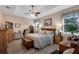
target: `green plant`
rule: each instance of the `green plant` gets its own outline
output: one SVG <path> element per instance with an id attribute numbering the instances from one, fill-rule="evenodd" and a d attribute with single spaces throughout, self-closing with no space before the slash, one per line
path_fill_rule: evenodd
<path id="1" fill-rule="evenodd" d="M 74 32 L 78 32 L 78 27 L 79 27 L 77 23 L 70 23 L 72 24 L 67 24 L 68 26 L 67 31 L 72 33 L 73 35 Z"/>

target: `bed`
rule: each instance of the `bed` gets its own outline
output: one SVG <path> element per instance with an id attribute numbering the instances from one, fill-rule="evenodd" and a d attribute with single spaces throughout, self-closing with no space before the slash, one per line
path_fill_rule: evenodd
<path id="1" fill-rule="evenodd" d="M 49 29 L 51 28 L 47 29 L 49 28 L 42 28 L 41 30 L 45 31 L 45 34 L 44 32 L 42 33 L 36 33 L 28 34 L 22 41 L 23 45 L 26 46 L 27 44 L 26 45 L 27 41 L 27 40 L 31 40 L 31 42 L 33 41 L 34 42 L 30 44 L 32 45 L 31 46 L 33 46 L 34 48 L 41 49 L 51 44 L 53 44 L 53 40 L 55 35 L 55 29 Z M 29 46 L 30 48 L 30 45 L 27 46 Z M 25 41 L 26 41 L 26 42 L 25 43 Z"/>

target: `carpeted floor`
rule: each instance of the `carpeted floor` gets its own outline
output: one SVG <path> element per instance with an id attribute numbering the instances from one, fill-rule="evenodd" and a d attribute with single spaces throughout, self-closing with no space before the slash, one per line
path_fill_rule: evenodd
<path id="1" fill-rule="evenodd" d="M 42 49 L 38 50 L 33 48 L 29 49 L 26 49 L 22 44 L 22 42 L 20 38 L 19 40 L 15 40 L 13 41 L 9 44 L 8 45 L 8 49 L 7 49 L 9 54 L 49 54 L 56 50 L 58 50 L 58 48 L 59 48 L 57 44 L 50 45 Z"/>

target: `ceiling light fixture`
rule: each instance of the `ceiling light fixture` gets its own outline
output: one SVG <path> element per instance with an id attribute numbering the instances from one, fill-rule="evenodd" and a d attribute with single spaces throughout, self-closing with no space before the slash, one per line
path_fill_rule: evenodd
<path id="1" fill-rule="evenodd" d="M 30 14 L 30 15 L 32 18 L 36 16 L 34 14 Z"/>
<path id="2" fill-rule="evenodd" d="M 31 18 L 38 17 L 38 14 L 39 16 L 40 12 L 35 12 L 34 9 L 34 4 L 33 6 L 32 4 L 31 9 L 29 9 L 29 13 L 23 13 L 25 14 L 29 14 Z"/>

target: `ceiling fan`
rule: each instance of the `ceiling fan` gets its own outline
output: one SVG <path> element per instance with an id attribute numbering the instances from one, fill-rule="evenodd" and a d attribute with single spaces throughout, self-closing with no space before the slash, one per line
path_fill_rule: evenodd
<path id="1" fill-rule="evenodd" d="M 32 4 L 31 9 L 29 9 L 29 13 L 25 13 L 23 14 L 28 14 L 32 16 L 30 17 L 34 17 L 35 15 L 37 18 L 40 13 L 41 12 L 35 12 L 34 9 L 34 4 L 33 6 Z"/>

